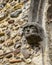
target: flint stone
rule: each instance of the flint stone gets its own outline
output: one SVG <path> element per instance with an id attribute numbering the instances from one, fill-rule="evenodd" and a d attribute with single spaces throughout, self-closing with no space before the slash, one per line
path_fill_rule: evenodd
<path id="1" fill-rule="evenodd" d="M 19 42 L 17 42 L 14 46 L 15 49 L 19 48 L 20 46 L 21 48 L 21 43 Z"/>
<path id="2" fill-rule="evenodd" d="M 3 36 L 1 37 L 0 38 L 0 43 L 3 43 L 5 41 L 5 37 Z"/>
<path id="3" fill-rule="evenodd" d="M 23 11 L 20 9 L 18 10 L 17 10 L 11 13 L 10 16 L 13 18 L 15 18 L 19 16 L 19 14 Z"/>
<path id="4" fill-rule="evenodd" d="M 6 58 L 11 58 L 12 56 L 12 54 L 8 54 L 7 56 L 6 54 Z"/>
<path id="5" fill-rule="evenodd" d="M 0 10 L 3 9 L 4 6 L 2 5 L 4 4 L 0 4 Z"/>
<path id="6" fill-rule="evenodd" d="M 8 14 L 3 12 L 1 13 L 0 11 L 0 21 L 4 19 L 7 15 Z"/>

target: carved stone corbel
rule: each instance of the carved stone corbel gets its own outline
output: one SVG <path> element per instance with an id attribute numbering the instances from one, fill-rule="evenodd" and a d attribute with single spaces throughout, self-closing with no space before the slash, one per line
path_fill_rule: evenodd
<path id="1" fill-rule="evenodd" d="M 22 36 L 26 36 L 25 37 L 28 43 L 33 45 L 34 44 L 39 42 L 43 40 L 44 36 L 44 31 L 42 27 L 42 15 L 43 5 L 44 1 L 42 0 L 31 0 L 30 9 L 29 17 L 29 21 L 27 23 L 27 25 L 26 23 L 23 27 L 22 25 L 22 29 L 23 33 L 22 31 Z"/>

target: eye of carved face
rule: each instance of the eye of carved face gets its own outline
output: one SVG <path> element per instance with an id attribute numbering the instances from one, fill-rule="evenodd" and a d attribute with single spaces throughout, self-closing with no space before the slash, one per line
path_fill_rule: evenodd
<path id="1" fill-rule="evenodd" d="M 24 35 L 26 35 L 31 34 L 36 32 L 37 33 L 38 32 L 36 27 L 31 25 L 32 26 L 28 26 L 24 28 Z"/>

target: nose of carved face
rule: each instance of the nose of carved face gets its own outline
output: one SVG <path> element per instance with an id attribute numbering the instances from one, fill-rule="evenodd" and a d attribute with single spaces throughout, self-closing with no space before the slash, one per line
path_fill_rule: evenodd
<path id="1" fill-rule="evenodd" d="M 24 34 L 28 35 L 33 33 L 36 32 L 37 33 L 38 32 L 35 27 L 27 27 L 26 29 L 25 27 Z"/>

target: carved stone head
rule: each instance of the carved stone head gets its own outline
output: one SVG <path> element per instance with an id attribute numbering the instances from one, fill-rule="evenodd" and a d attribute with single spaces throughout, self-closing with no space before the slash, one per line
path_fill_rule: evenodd
<path id="1" fill-rule="evenodd" d="M 22 35 L 24 35 L 28 43 L 32 43 L 39 42 L 43 40 L 43 29 L 38 23 L 30 22 L 28 23 L 23 26 L 23 30 Z"/>

